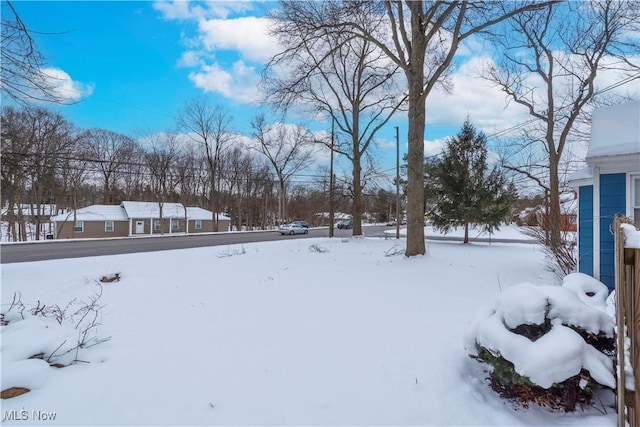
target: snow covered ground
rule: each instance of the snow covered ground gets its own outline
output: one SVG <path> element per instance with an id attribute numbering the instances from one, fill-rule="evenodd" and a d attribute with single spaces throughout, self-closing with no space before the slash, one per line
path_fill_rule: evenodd
<path id="1" fill-rule="evenodd" d="M 2 327 L 2 389 L 21 381 L 33 389 L 27 394 L 2 401 L 3 425 L 403 425 L 456 426 L 615 426 L 616 415 L 608 400 L 575 413 L 552 413 L 536 407 L 518 409 L 497 397 L 484 380 L 483 366 L 468 356 L 464 348 L 464 331 L 481 306 L 491 305 L 504 290 L 520 283 L 555 284 L 543 265 L 543 256 L 536 245 L 522 244 L 430 242 L 427 256 L 408 258 L 401 255 L 405 241 L 377 239 L 291 239 L 285 236 L 278 242 L 2 265 L 2 308 L 5 313 L 16 291 L 27 308 L 40 304 L 63 307 L 89 301 L 100 289 L 98 279 L 120 273 L 122 280 L 102 285 L 100 326 L 96 338 L 112 337 L 109 341 L 78 352 L 79 363 L 59 369 L 42 366 L 43 360 L 27 360 L 35 368 L 10 370 L 31 351 L 53 351 L 65 338 L 74 341 L 67 327 L 57 331 L 55 322 L 48 321 L 49 339 L 42 338 L 42 330 L 18 320 Z M 38 422 L 37 416 L 44 413 L 56 418 Z"/>

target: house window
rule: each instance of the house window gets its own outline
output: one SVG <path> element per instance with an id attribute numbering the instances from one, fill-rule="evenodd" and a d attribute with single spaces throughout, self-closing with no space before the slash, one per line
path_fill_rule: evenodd
<path id="1" fill-rule="evenodd" d="M 202 229 L 202 221 L 200 220 L 195 220 L 195 229 L 199 230 Z"/>
<path id="2" fill-rule="evenodd" d="M 74 232 L 83 232 L 84 230 L 84 222 L 82 221 L 76 221 L 74 227 Z"/>
<path id="3" fill-rule="evenodd" d="M 178 230 L 179 226 L 179 221 L 177 220 L 171 220 L 171 222 L 172 230 L 174 231 Z"/>
<path id="4" fill-rule="evenodd" d="M 631 199 L 632 212 L 631 212 L 633 216 L 635 225 L 636 227 L 640 227 L 640 176 L 632 176 L 632 194 L 631 192 L 632 201 Z"/>
<path id="5" fill-rule="evenodd" d="M 105 232 L 113 232 L 114 230 L 114 222 L 112 221 L 105 221 Z"/>
<path id="6" fill-rule="evenodd" d="M 161 226 L 160 221 L 159 219 L 154 219 L 153 222 L 153 227 L 155 231 L 156 231 L 160 230 Z"/>

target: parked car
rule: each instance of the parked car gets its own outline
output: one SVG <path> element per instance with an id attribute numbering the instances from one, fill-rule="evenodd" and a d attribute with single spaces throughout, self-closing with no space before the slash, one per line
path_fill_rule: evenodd
<path id="1" fill-rule="evenodd" d="M 292 224 L 296 224 L 301 226 L 305 228 L 309 228 L 309 225 L 307 221 L 293 221 Z"/>
<path id="2" fill-rule="evenodd" d="M 307 234 L 308 232 L 308 228 L 306 228 L 298 224 L 290 223 L 292 224 L 284 224 L 279 227 L 278 230 L 282 236 L 283 235 L 288 234 L 288 235 L 301 234 Z"/>
<path id="3" fill-rule="evenodd" d="M 339 222 L 338 221 L 337 228 L 340 229 L 352 229 L 353 224 L 352 221 L 353 220 L 343 220 Z"/>

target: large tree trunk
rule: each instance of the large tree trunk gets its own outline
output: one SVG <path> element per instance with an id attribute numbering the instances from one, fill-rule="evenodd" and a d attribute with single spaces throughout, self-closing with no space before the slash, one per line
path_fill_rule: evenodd
<path id="1" fill-rule="evenodd" d="M 363 204 L 362 198 L 361 175 L 360 154 L 354 152 L 353 169 L 352 177 L 353 179 L 353 208 L 352 212 L 353 216 L 353 222 L 352 236 L 362 236 L 362 226 Z"/>
<path id="2" fill-rule="evenodd" d="M 18 199 L 17 204 L 18 208 L 17 209 L 17 218 L 19 231 L 18 232 L 18 241 L 27 241 L 28 237 L 25 217 L 22 208 L 22 201 Z"/>
<path id="3" fill-rule="evenodd" d="M 463 242 L 464 244 L 468 244 L 469 242 L 469 237 L 468 239 L 469 233 L 469 222 L 465 220 L 464 229 L 464 238 Z"/>
<path id="4" fill-rule="evenodd" d="M 560 199 L 558 168 L 558 158 L 555 154 L 550 154 L 550 170 L 549 193 L 549 198 L 548 215 L 546 223 L 549 238 L 548 244 L 551 248 L 556 249 L 562 245 L 561 228 L 560 226 L 561 222 Z"/>
<path id="5" fill-rule="evenodd" d="M 424 233 L 424 139 L 426 112 L 424 89 L 424 68 L 420 65 L 413 67 L 409 66 L 405 70 L 409 87 L 408 135 L 407 172 L 408 183 L 407 188 L 407 231 L 406 256 L 424 255 L 426 251 Z M 411 29 L 412 45 L 410 64 L 424 64 L 426 47 L 426 38 L 421 20 L 422 14 L 422 2 L 409 2 L 408 6 L 412 9 Z"/>

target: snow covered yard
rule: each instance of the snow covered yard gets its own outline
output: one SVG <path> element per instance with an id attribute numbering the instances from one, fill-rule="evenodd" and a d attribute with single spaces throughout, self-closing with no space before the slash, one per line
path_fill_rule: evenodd
<path id="1" fill-rule="evenodd" d="M 571 414 L 551 413 L 541 408 L 517 409 L 501 400 L 484 382 L 483 366 L 469 358 L 463 346 L 465 328 L 480 306 L 491 304 L 503 289 L 520 283 L 553 284 L 552 275 L 544 270 L 542 253 L 532 244 L 491 244 L 429 243 L 429 255 L 409 259 L 392 253 L 403 248 L 403 241 L 376 239 L 286 239 L 282 241 L 236 246 L 2 265 L 2 296 L 3 312 L 17 291 L 26 305 L 40 302 L 64 306 L 74 298 L 85 300 L 96 293 L 98 278 L 120 272 L 122 280 L 102 285 L 102 316 L 98 334 L 112 340 L 80 352 L 78 358 L 84 361 L 61 369 L 52 368 L 24 377 L 34 387 L 30 393 L 2 401 L 3 414 L 26 414 L 27 420 L 4 420 L 3 425 L 306 425 L 551 426 L 616 426 L 615 410 L 609 407 L 589 408 Z M 3 390 L 12 361 L 3 356 L 22 343 L 2 341 Z M 55 413 L 55 420 L 39 422 L 33 418 L 40 412 Z"/>

